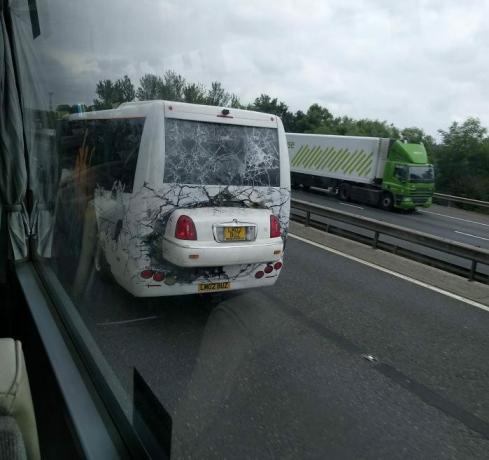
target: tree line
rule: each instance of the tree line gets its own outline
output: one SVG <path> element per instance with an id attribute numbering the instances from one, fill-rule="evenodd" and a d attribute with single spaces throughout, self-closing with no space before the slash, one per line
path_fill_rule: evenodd
<path id="1" fill-rule="evenodd" d="M 91 106 L 79 105 L 58 105 L 57 110 L 58 114 L 115 108 L 122 103 L 137 100 L 153 100 L 158 99 L 245 109 L 275 114 L 281 118 L 287 132 L 383 137 L 387 137 L 413 143 L 424 143 L 431 161 L 435 166 L 437 191 L 462 196 L 489 201 L 489 139 L 487 130 L 477 118 L 469 118 L 462 122 L 453 122 L 447 130 L 438 130 L 441 140 L 437 141 L 418 127 L 409 127 L 400 129 L 389 122 L 364 118 L 358 120 L 348 116 L 336 116 L 320 104 L 314 103 L 305 111 L 299 110 L 292 113 L 286 103 L 266 94 L 262 94 L 249 103 L 242 103 L 236 94 L 227 91 L 220 82 L 214 80 L 208 88 L 198 83 L 188 82 L 184 77 L 170 70 L 161 75 L 147 74 L 141 77 L 137 89 L 127 75 L 114 81 L 108 79 L 99 81 L 95 88 L 96 98 Z"/>

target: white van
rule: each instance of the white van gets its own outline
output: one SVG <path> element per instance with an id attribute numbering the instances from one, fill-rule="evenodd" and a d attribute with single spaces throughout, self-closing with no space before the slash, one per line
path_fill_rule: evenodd
<path id="1" fill-rule="evenodd" d="M 124 288 L 135 296 L 156 296 L 190 294 L 274 285 L 282 267 L 283 250 L 288 227 L 290 202 L 290 178 L 289 159 L 285 134 L 281 120 L 277 116 L 237 109 L 163 101 L 124 103 L 116 109 L 70 115 L 62 124 L 61 135 L 64 140 L 60 155 L 62 174 L 73 180 L 94 208 L 97 224 L 96 269 L 110 274 Z"/>

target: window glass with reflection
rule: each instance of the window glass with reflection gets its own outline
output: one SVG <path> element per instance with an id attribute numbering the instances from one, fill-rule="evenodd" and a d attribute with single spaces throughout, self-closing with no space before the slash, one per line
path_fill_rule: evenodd
<path id="1" fill-rule="evenodd" d="M 332 207 L 325 190 L 291 190 L 285 133 L 389 138 L 424 144 L 438 171 L 435 179 L 432 166 L 395 166 L 395 178 L 418 185 L 423 200 L 432 181 L 444 193 L 461 194 L 470 189 L 473 198 L 489 200 L 488 138 L 487 91 L 487 9 L 482 2 L 382 2 L 139 0 L 9 0 L 1 2 L 13 52 L 27 162 L 26 227 L 37 270 L 80 357 L 97 390 L 121 434 L 152 446 L 153 459 L 171 453 L 172 458 L 487 458 L 487 347 L 465 355 L 465 348 L 454 347 L 452 338 L 466 332 L 456 328 L 437 342 L 426 328 L 426 311 L 417 303 L 419 299 L 396 278 L 377 278 L 377 271 L 339 258 L 321 238 L 308 245 L 294 234 L 306 214 L 298 215 L 289 234 L 289 209 L 294 198 Z M 361 170 L 372 161 L 359 150 L 351 165 L 344 150 L 323 152 L 318 145 L 307 151 L 311 168 Z M 190 110 L 165 118 L 165 103 L 161 100 L 203 106 L 198 117 Z M 437 304 L 437 329 L 460 322 L 447 314 L 453 298 Z M 435 356 L 457 356 L 467 365 L 460 371 L 447 362 L 431 374 Z M 397 316 L 407 314 L 406 324 L 424 318 L 413 334 L 404 332 Z M 482 324 L 471 311 L 464 319 L 464 327 Z M 481 388 L 466 399 L 461 387 Z M 416 369 L 425 350 L 426 369 Z M 380 235 L 379 247 L 391 245 Z M 327 219 L 315 222 L 328 229 Z"/>

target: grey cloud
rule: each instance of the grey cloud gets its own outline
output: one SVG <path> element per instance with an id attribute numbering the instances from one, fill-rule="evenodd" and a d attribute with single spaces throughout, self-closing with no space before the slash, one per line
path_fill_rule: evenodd
<path id="1" fill-rule="evenodd" d="M 484 102 L 489 96 L 487 88 L 489 27 L 485 19 L 489 14 L 488 2 L 425 0 L 406 2 L 348 0 L 332 2 L 286 0 L 279 2 L 240 1 L 236 2 L 208 1 L 105 0 L 104 2 L 51 0 L 39 4 L 42 30 L 46 33 L 34 43 L 45 58 L 43 71 L 47 86 L 54 87 L 56 103 L 92 102 L 97 80 L 108 78 L 115 79 L 127 73 L 135 84 L 145 72 L 161 73 L 171 68 L 193 81 L 208 84 L 215 79 L 221 81 L 229 91 L 236 93 L 246 102 L 265 92 L 283 100 L 294 110 L 306 110 L 311 103 L 318 102 L 341 115 L 386 119 L 402 127 L 417 125 L 432 133 L 447 127 L 454 117 L 479 116 L 485 125 L 489 125 L 489 109 Z"/>

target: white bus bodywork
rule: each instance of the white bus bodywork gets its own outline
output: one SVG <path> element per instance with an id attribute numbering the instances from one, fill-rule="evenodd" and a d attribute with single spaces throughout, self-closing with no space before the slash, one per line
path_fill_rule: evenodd
<path id="1" fill-rule="evenodd" d="M 64 177 L 72 180 L 81 162 L 89 173 L 92 168 L 94 187 L 90 205 L 94 208 L 97 224 L 96 267 L 108 269 L 115 280 L 134 296 L 162 296 L 247 288 L 275 284 L 282 265 L 283 250 L 288 227 L 290 200 L 290 180 L 289 157 L 282 121 L 274 115 L 241 110 L 163 101 L 124 103 L 117 109 L 71 115 L 64 123 L 64 139 L 78 138 L 71 148 L 71 155 L 77 155 L 72 169 L 63 171 Z M 106 140 L 109 127 L 114 123 L 129 140 L 137 137 L 129 131 L 139 132 L 140 140 L 132 150 L 123 146 L 115 161 L 101 161 L 102 154 L 113 155 L 108 145 L 119 142 L 116 131 L 111 142 Z M 180 216 L 191 219 L 196 229 L 197 239 L 181 239 Z M 106 180 L 107 171 L 121 171 L 121 177 L 128 177 L 127 165 L 135 163 L 134 178 L 121 180 L 116 177 Z M 271 237 L 274 218 L 278 217 L 280 234 Z"/>

